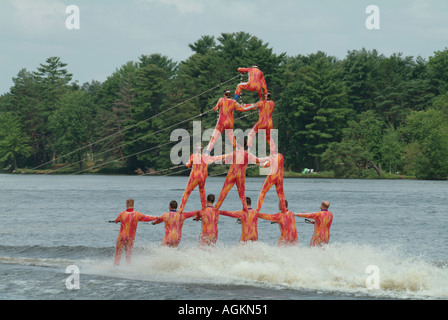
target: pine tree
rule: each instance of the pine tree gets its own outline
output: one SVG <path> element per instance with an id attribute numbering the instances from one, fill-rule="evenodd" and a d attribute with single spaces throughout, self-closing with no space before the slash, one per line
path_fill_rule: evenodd
<path id="1" fill-rule="evenodd" d="M 346 123 L 352 113 L 348 106 L 346 89 L 344 83 L 340 81 L 341 70 L 335 58 L 328 56 L 322 52 L 304 57 L 299 55 L 296 59 L 303 60 L 303 66 L 297 69 L 296 74 L 297 79 L 288 84 L 279 103 L 281 115 L 279 127 L 281 128 L 279 142 L 280 148 L 286 155 L 288 162 L 292 168 L 312 167 L 319 172 L 321 156 L 331 142 L 339 141 Z"/>

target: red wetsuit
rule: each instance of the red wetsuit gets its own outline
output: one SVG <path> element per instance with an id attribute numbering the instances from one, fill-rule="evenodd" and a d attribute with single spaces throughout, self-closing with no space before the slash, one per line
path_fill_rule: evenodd
<path id="1" fill-rule="evenodd" d="M 219 210 L 209 205 L 207 207 L 199 211 L 197 211 L 196 220 L 201 219 L 202 221 L 202 230 L 199 239 L 199 245 L 204 246 L 208 246 L 216 244 L 218 236 L 218 232 Z"/>
<path id="2" fill-rule="evenodd" d="M 259 218 L 272 221 L 278 223 L 280 228 L 281 234 L 278 243 L 279 246 L 284 245 L 296 245 L 298 242 L 297 230 L 295 222 L 294 214 L 290 211 L 288 209 L 285 213 L 281 212 L 274 214 L 258 213 Z"/>
<path id="3" fill-rule="evenodd" d="M 279 197 L 282 212 L 286 212 L 285 195 L 283 186 L 284 158 L 282 154 L 278 153 L 270 156 L 268 162 L 265 166 L 270 168 L 269 174 L 267 176 L 262 186 L 259 196 L 256 211 L 259 212 L 261 208 L 265 198 L 266 194 L 271 187 L 275 185 L 278 197 Z M 264 158 L 259 160 L 263 161 Z"/>
<path id="4" fill-rule="evenodd" d="M 189 160 L 186 166 L 192 168 L 189 179 L 182 198 L 179 210 L 181 213 L 184 209 L 188 198 L 193 190 L 199 185 L 200 198 L 201 198 L 202 209 L 206 207 L 206 202 L 205 183 L 208 176 L 208 165 L 213 162 L 219 160 L 223 158 L 222 156 L 210 157 L 206 157 L 200 153 L 196 153 L 191 155 Z"/>
<path id="5" fill-rule="evenodd" d="M 333 217 L 332 213 L 326 209 L 321 209 L 321 211 L 314 213 L 305 213 L 295 214 L 296 216 L 301 217 L 307 218 L 314 219 L 314 232 L 310 242 L 310 246 L 318 246 L 329 243 L 330 233 L 330 228 L 332 223 Z"/>
<path id="6" fill-rule="evenodd" d="M 235 149 L 236 147 L 236 140 L 233 133 L 234 121 L 234 111 L 238 106 L 237 102 L 224 96 L 221 98 L 213 109 L 215 111 L 219 110 L 219 117 L 212 137 L 206 149 L 207 152 L 210 153 L 214 146 L 216 142 L 217 138 L 221 136 L 224 131 Z"/>
<path id="7" fill-rule="evenodd" d="M 131 263 L 131 258 L 137 226 L 139 221 L 154 221 L 158 217 L 148 216 L 136 211 L 132 208 L 128 208 L 126 211 L 122 211 L 115 220 L 116 223 L 121 222 L 119 235 L 117 241 L 116 246 L 116 250 L 114 263 L 117 265 L 120 263 L 122 250 L 124 246 L 126 250 L 126 259 L 127 263 Z"/>
<path id="8" fill-rule="evenodd" d="M 239 195 L 239 196 L 243 205 L 243 211 L 248 211 L 247 206 L 245 192 L 245 182 L 246 170 L 249 163 L 253 164 L 257 163 L 258 164 L 260 163 L 258 158 L 251 154 L 241 149 L 240 149 L 226 155 L 225 156 L 225 164 L 231 164 L 227 175 L 221 192 L 217 202 L 215 208 L 219 209 L 220 208 L 228 193 L 236 183 Z"/>
<path id="9" fill-rule="evenodd" d="M 248 82 L 240 83 L 237 87 L 235 94 L 239 96 L 242 89 L 253 92 L 257 92 L 260 99 L 262 99 L 263 94 L 267 94 L 267 85 L 262 71 L 257 68 L 238 68 L 238 72 L 243 73 L 248 73 L 249 77 Z"/>
<path id="10" fill-rule="evenodd" d="M 175 210 L 170 210 L 170 211 L 157 218 L 157 220 L 152 224 L 158 224 L 164 222 L 165 224 L 165 235 L 162 241 L 162 246 L 166 246 L 176 248 L 179 244 L 181 239 L 182 233 L 182 229 L 185 219 L 192 217 L 196 215 L 197 211 L 193 212 L 179 212 Z"/>
<path id="11" fill-rule="evenodd" d="M 255 109 L 259 108 L 259 118 L 255 125 L 251 129 L 248 135 L 248 147 L 252 149 L 252 143 L 254 135 L 260 131 L 258 130 L 264 129 L 266 133 L 266 140 L 269 143 L 271 155 L 275 153 L 275 145 L 273 140 L 271 136 L 271 131 L 273 128 L 273 124 L 272 115 L 275 107 L 275 103 L 271 100 L 261 100 L 254 104 L 245 104 L 244 107 L 236 109 L 239 111 L 246 111 Z"/>
<path id="12" fill-rule="evenodd" d="M 258 241 L 258 230 L 257 226 L 258 220 L 258 213 L 250 207 L 247 211 L 233 211 L 235 212 L 227 211 L 219 211 L 220 214 L 231 217 L 235 218 L 240 219 L 242 227 L 242 232 L 240 240 L 242 243 L 250 241 Z"/>

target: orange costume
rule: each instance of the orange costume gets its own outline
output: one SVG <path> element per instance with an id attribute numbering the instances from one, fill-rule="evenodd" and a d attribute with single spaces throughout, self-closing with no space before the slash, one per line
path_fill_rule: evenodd
<path id="1" fill-rule="evenodd" d="M 242 232 L 240 240 L 242 243 L 250 241 L 258 241 L 258 230 L 257 226 L 258 220 L 258 213 L 250 207 L 247 211 L 232 211 L 234 212 L 228 211 L 220 211 L 220 214 L 231 217 L 236 218 L 240 220 L 242 225 Z"/>
<path id="2" fill-rule="evenodd" d="M 211 139 L 207 147 L 205 152 L 209 154 L 213 148 L 216 142 L 216 141 L 224 131 L 232 144 L 235 149 L 236 147 L 236 140 L 233 133 L 234 121 L 234 111 L 238 108 L 238 103 L 224 95 L 218 102 L 213 109 L 215 111 L 219 110 L 219 117 Z"/>
<path id="3" fill-rule="evenodd" d="M 271 168 L 262 186 L 259 196 L 256 211 L 259 212 L 261 208 L 265 198 L 266 194 L 271 187 L 275 185 L 278 197 L 279 197 L 281 209 L 280 207 L 281 212 L 286 212 L 285 195 L 283 185 L 284 158 L 282 154 L 278 153 L 270 156 L 270 157 L 258 159 L 261 161 L 268 159 L 267 163 L 263 166 Z"/>
<path id="4" fill-rule="evenodd" d="M 238 72 L 243 73 L 248 73 L 249 78 L 248 82 L 240 83 L 237 87 L 235 94 L 235 100 L 237 100 L 240 94 L 242 89 L 253 92 L 257 92 L 261 101 L 263 94 L 267 94 L 267 85 L 263 73 L 257 66 L 254 66 L 250 68 L 238 68 Z"/>
<path id="5" fill-rule="evenodd" d="M 189 161 L 186 165 L 188 168 L 192 168 L 189 179 L 182 198 L 180 207 L 178 212 L 182 212 L 184 209 L 189 196 L 194 189 L 199 186 L 200 197 L 202 206 L 202 209 L 206 207 L 205 183 L 208 176 L 208 165 L 213 162 L 218 160 L 222 160 L 222 156 L 211 157 L 207 157 L 199 153 L 191 154 Z"/>
<path id="6" fill-rule="evenodd" d="M 270 147 L 271 153 L 275 153 L 275 145 L 273 140 L 271 136 L 271 131 L 273 127 L 272 115 L 275 107 L 275 103 L 268 98 L 267 100 L 261 100 L 254 104 L 245 104 L 242 108 L 238 108 L 238 111 L 246 111 L 255 109 L 259 109 L 259 119 L 256 123 L 251 129 L 248 135 L 248 147 L 252 149 L 252 143 L 254 135 L 259 132 L 260 129 L 264 129 L 266 133 L 266 141 L 268 141 Z"/>
<path id="7" fill-rule="evenodd" d="M 206 246 L 212 245 L 216 244 L 218 236 L 218 224 L 220 211 L 212 206 L 208 205 L 206 208 L 196 212 L 196 216 L 195 220 L 202 219 L 202 230 L 199 239 L 199 245 Z"/>
<path id="8" fill-rule="evenodd" d="M 274 214 L 258 213 L 259 218 L 272 221 L 278 223 L 280 228 L 281 234 L 278 243 L 279 246 L 284 245 L 296 245 L 298 242 L 297 230 L 295 222 L 294 214 L 290 211 L 288 209 L 285 213 L 281 212 Z"/>
<path id="9" fill-rule="evenodd" d="M 182 233 L 182 229 L 185 219 L 192 217 L 196 215 L 197 211 L 193 212 L 179 212 L 175 210 L 170 210 L 170 211 L 157 218 L 158 219 L 152 223 L 155 224 L 159 224 L 163 222 L 165 223 L 165 235 L 162 242 L 162 246 L 166 246 L 176 248 L 179 244 L 181 239 Z"/>
<path id="10" fill-rule="evenodd" d="M 119 235 L 117 240 L 115 257 L 114 264 L 118 265 L 120 263 L 122 250 L 124 246 L 126 250 L 126 259 L 127 263 L 131 263 L 131 258 L 137 226 L 139 221 L 153 221 L 157 219 L 157 217 L 148 216 L 136 211 L 132 208 L 129 208 L 124 211 L 120 212 L 118 216 L 114 221 L 116 223 L 121 222 Z"/>
<path id="11" fill-rule="evenodd" d="M 253 164 L 257 163 L 258 165 L 260 162 L 258 158 L 251 154 L 238 147 L 238 149 L 229 154 L 225 155 L 225 164 L 231 164 L 227 175 L 221 192 L 217 202 L 215 208 L 219 209 L 220 208 L 228 193 L 236 183 L 239 195 L 239 196 L 243 205 L 243 210 L 246 211 L 248 210 L 246 201 L 245 190 L 245 184 L 246 170 L 249 163 Z"/>
<path id="12" fill-rule="evenodd" d="M 303 213 L 295 214 L 295 216 L 306 218 L 314 219 L 314 232 L 310 242 L 310 246 L 319 246 L 323 244 L 328 244 L 330 236 L 330 229 L 333 218 L 333 214 L 327 209 L 321 209 L 321 211 L 314 213 Z"/>

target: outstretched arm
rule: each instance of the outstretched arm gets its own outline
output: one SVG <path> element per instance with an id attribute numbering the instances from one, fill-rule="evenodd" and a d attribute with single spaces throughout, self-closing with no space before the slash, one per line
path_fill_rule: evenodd
<path id="1" fill-rule="evenodd" d="M 301 212 L 299 213 L 293 213 L 295 216 L 305 218 L 315 219 L 316 217 L 316 213 Z"/>
<path id="2" fill-rule="evenodd" d="M 182 212 L 182 214 L 185 220 L 186 219 L 190 218 L 197 215 L 198 215 L 200 211 L 192 211 L 190 212 Z"/>
<path id="3" fill-rule="evenodd" d="M 233 211 L 235 212 L 229 211 L 225 211 L 221 210 L 220 209 L 219 214 L 226 216 L 233 217 L 231 218 L 241 219 L 242 215 L 242 212 L 240 211 Z"/>
<path id="4" fill-rule="evenodd" d="M 237 104 L 236 110 L 240 112 L 243 112 L 255 109 L 258 107 L 258 103 L 254 104 Z"/>
<path id="5" fill-rule="evenodd" d="M 222 155 L 218 156 L 210 156 L 206 158 L 206 163 L 209 164 L 213 163 L 214 162 L 221 161 L 225 159 L 225 155 Z"/>
<path id="6" fill-rule="evenodd" d="M 113 221 L 116 223 L 121 222 L 121 218 L 122 214 L 120 211 L 120 213 L 116 219 Z"/>
<path id="7" fill-rule="evenodd" d="M 154 225 L 159 224 L 165 221 L 165 214 L 162 214 L 164 215 L 158 217 L 152 224 Z"/>
<path id="8" fill-rule="evenodd" d="M 138 221 L 146 222 L 153 221 L 157 220 L 159 217 L 155 216 L 151 216 L 142 214 L 140 213 L 138 217 Z"/>
<path id="9" fill-rule="evenodd" d="M 257 158 L 259 162 L 262 167 L 270 167 L 271 165 L 271 156 L 269 156 L 265 157 Z"/>
<path id="10" fill-rule="evenodd" d="M 258 165 L 259 166 L 264 165 L 264 162 L 268 161 L 265 159 L 269 159 L 269 157 L 261 158 L 256 157 L 256 156 L 249 152 L 248 153 L 248 163 L 250 164 L 254 164 L 254 163 Z"/>
<path id="11" fill-rule="evenodd" d="M 237 71 L 241 73 L 246 73 L 250 71 L 250 68 L 238 68 Z"/>
<path id="12" fill-rule="evenodd" d="M 276 214 L 270 214 L 262 213 L 258 213 L 258 217 L 262 219 L 271 221 L 276 222 L 278 222 L 279 218 L 278 220 L 278 215 Z"/>

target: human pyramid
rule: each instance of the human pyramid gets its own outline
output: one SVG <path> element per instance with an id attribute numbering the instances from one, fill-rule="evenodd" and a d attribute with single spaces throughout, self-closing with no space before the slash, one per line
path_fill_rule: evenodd
<path id="1" fill-rule="evenodd" d="M 219 214 L 239 219 L 242 226 L 242 231 L 240 242 L 258 241 L 258 230 L 257 226 L 258 218 L 266 219 L 279 224 L 281 234 L 277 245 L 296 245 L 298 241 L 296 225 L 294 216 L 314 219 L 315 231 L 310 245 L 317 245 L 328 242 L 332 215 L 328 210 L 329 204 L 326 200 L 321 205 L 321 211 L 317 213 L 299 213 L 295 214 L 288 210 L 288 203 L 285 199 L 283 184 L 284 158 L 282 154 L 278 153 L 271 134 L 273 127 L 272 116 L 275 106 L 268 91 L 263 73 L 256 65 L 249 68 L 238 68 L 238 73 L 248 73 L 248 82 L 243 82 L 238 85 L 235 94 L 235 98 L 231 99 L 230 90 L 224 90 L 223 96 L 212 110 L 219 111 L 219 118 L 209 143 L 204 152 L 200 146 L 196 146 L 196 150 L 190 157 L 186 165 L 191 171 L 189 179 L 183 195 L 179 209 L 176 201 L 172 200 L 169 205 L 169 211 L 160 216 L 150 216 L 144 215 L 134 210 L 134 202 L 131 198 L 127 202 L 127 210 L 120 213 L 115 222 L 121 222 L 120 233 L 117 240 L 115 259 L 115 264 L 119 264 L 123 247 L 126 248 L 126 260 L 130 262 L 138 221 L 151 221 L 155 224 L 165 223 L 165 234 L 161 245 L 175 248 L 180 244 L 183 224 L 186 219 L 193 217 L 197 221 L 202 220 L 202 228 L 199 240 L 199 246 L 209 246 L 217 243 Z M 270 169 L 264 181 L 259 195 L 256 209 L 251 208 L 251 199 L 245 196 L 245 183 L 246 169 L 249 164 L 253 164 Z M 230 166 L 222 189 L 216 204 L 214 206 L 215 196 L 210 193 L 206 198 L 205 185 L 208 174 L 208 164 L 222 160 Z M 243 146 L 237 142 L 233 132 L 235 110 L 242 112 L 259 109 L 259 119 L 249 132 L 247 140 Z M 269 143 L 270 156 L 259 158 L 250 153 L 254 135 L 261 130 L 266 130 L 266 139 Z M 279 198 L 279 212 L 275 214 L 259 213 L 267 193 L 274 184 Z M 219 210 L 228 193 L 235 184 L 243 207 L 240 211 L 227 211 Z M 225 155 L 215 156 L 210 155 L 217 140 L 224 131 L 233 146 L 233 151 Z M 202 207 L 200 211 L 183 212 L 189 195 L 198 186 Z M 242 104 L 236 103 L 242 90 L 257 92 L 260 100 L 253 104 Z"/>

